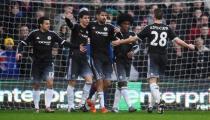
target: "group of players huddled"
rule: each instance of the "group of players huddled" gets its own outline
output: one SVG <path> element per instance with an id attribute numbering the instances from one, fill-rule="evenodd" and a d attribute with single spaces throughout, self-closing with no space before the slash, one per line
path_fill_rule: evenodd
<path id="1" fill-rule="evenodd" d="M 171 41 L 181 46 L 194 50 L 196 48 L 191 44 L 187 44 L 176 36 L 169 26 L 162 24 L 161 20 L 163 15 L 160 9 L 155 9 L 154 23 L 145 27 L 141 32 L 136 35 L 134 32 L 130 31 L 130 27 L 133 22 L 133 17 L 126 13 L 121 13 L 117 18 L 117 22 L 119 28 L 107 23 L 107 13 L 105 9 L 99 8 L 96 13 L 96 21 L 90 21 L 90 15 L 87 9 L 80 10 L 78 17 L 78 23 L 74 24 L 71 20 L 72 14 L 65 14 L 65 20 L 68 26 L 72 31 L 70 43 L 64 40 L 54 32 L 49 30 L 50 26 L 50 19 L 42 16 L 38 21 L 39 29 L 32 31 L 28 36 L 26 40 L 20 42 L 17 49 L 16 59 L 20 60 L 25 46 L 29 45 L 33 46 L 33 61 L 32 68 L 33 90 L 33 99 L 36 112 L 39 112 L 40 90 L 40 80 L 46 80 L 45 102 L 46 112 L 54 112 L 54 110 L 50 107 L 53 96 L 53 82 L 54 76 L 52 50 L 54 44 L 58 43 L 62 47 L 66 47 L 70 48 L 70 53 L 68 63 L 68 71 L 67 75 L 68 83 L 67 90 L 68 108 L 68 112 L 73 112 L 77 111 L 74 104 L 74 90 L 77 78 L 80 76 L 84 78 L 85 82 L 83 89 L 82 98 L 79 109 L 85 112 L 89 111 L 96 112 L 94 101 L 91 100 L 91 95 L 89 96 L 92 84 L 94 78 L 96 81 L 96 96 L 99 100 L 100 106 L 100 110 L 103 114 L 108 112 L 104 104 L 104 91 L 110 86 L 111 75 L 114 69 L 117 77 L 117 84 L 113 106 L 111 112 L 118 112 L 118 106 L 121 96 L 123 96 L 128 106 L 128 112 L 134 112 L 137 110 L 132 105 L 129 96 L 127 85 L 129 79 L 132 59 L 135 52 L 135 46 L 139 43 L 148 43 L 148 69 L 147 76 L 150 87 L 152 97 L 152 101 L 149 103 L 147 111 L 151 113 L 156 105 L 158 113 L 163 113 L 165 105 L 163 100 L 161 100 L 159 89 L 157 82 L 160 76 L 163 75 L 165 66 L 167 62 L 166 49 L 167 43 Z M 114 55 L 111 58 L 111 48 L 112 46 Z M 87 104 L 91 109 L 87 109 Z"/>

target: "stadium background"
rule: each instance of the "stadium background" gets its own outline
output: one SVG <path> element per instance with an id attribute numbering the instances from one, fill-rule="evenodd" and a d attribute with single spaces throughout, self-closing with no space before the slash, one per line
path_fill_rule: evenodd
<path id="1" fill-rule="evenodd" d="M 51 29 L 57 32 L 62 38 L 70 41 L 70 37 L 71 31 L 68 29 L 62 16 L 64 12 L 72 12 L 76 22 L 79 9 L 85 7 L 89 9 L 91 13 L 91 19 L 94 20 L 94 17 L 97 7 L 105 7 L 109 15 L 108 21 L 116 26 L 116 16 L 122 12 L 127 12 L 133 16 L 135 21 L 131 29 L 132 30 L 137 33 L 143 29 L 147 25 L 153 23 L 153 10 L 158 7 L 162 9 L 165 14 L 163 22 L 167 24 L 175 31 L 177 35 L 188 43 L 192 43 L 198 46 L 202 46 L 200 51 L 191 51 L 187 49 L 183 49 L 178 47 L 175 48 L 172 43 L 168 43 L 168 56 L 169 60 L 165 75 L 160 82 L 160 89 L 163 94 L 162 96 L 167 104 L 167 109 L 178 110 L 192 109 L 194 110 L 198 109 L 207 110 L 210 108 L 210 97 L 208 89 L 210 88 L 209 72 L 210 34 L 209 24 L 210 2 L 207 0 L 196 1 L 190 0 L 175 1 L 171 0 L 14 0 L 0 0 L 0 41 L 1 45 L 0 58 L 0 109 L 18 109 L 33 108 L 31 86 L 30 87 L 31 64 L 32 61 L 30 56 L 33 51 L 31 47 L 25 48 L 24 58 L 20 61 L 15 61 L 15 49 L 17 44 L 20 40 L 24 40 L 29 32 L 37 28 L 37 19 L 42 16 L 48 16 L 51 20 Z M 149 89 L 146 79 L 147 64 L 146 45 L 140 43 L 140 49 L 133 60 L 130 82 L 130 91 L 132 102 L 136 104 L 139 109 L 145 109 L 148 102 Z M 65 108 L 67 103 L 65 93 L 67 82 L 65 79 L 68 54 L 68 49 L 61 49 L 55 46 L 53 50 L 55 65 L 55 83 L 54 87 L 55 93 L 55 102 L 53 103 L 53 107 L 58 108 Z M 106 103 L 109 109 L 112 105 L 116 78 L 113 72 L 113 80 L 112 85 L 107 92 Z M 75 102 L 78 103 L 80 99 L 83 82 L 81 78 L 78 83 L 75 95 Z M 203 39 L 204 42 L 197 42 L 198 38 Z M 44 103 L 42 95 L 41 104 L 43 108 Z M 44 90 L 44 82 L 41 89 Z"/>

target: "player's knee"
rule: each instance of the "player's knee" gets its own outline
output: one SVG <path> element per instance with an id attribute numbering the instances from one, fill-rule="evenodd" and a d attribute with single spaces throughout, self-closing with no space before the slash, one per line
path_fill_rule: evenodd
<path id="1" fill-rule="evenodd" d="M 122 82 L 118 82 L 118 88 L 122 89 L 120 88 L 126 88 L 127 86 L 127 81 L 120 81 Z"/>
<path id="2" fill-rule="evenodd" d="M 34 83 L 33 86 L 34 91 L 35 90 L 39 90 L 40 86 L 40 84 L 38 83 Z"/>
<path id="3" fill-rule="evenodd" d="M 149 84 L 156 83 L 157 83 L 158 78 L 154 77 L 150 77 L 152 78 L 149 78 Z"/>
<path id="4" fill-rule="evenodd" d="M 53 80 L 48 80 L 47 83 L 47 88 L 52 89 L 53 87 Z"/>
<path id="5" fill-rule="evenodd" d="M 93 84 L 92 81 L 86 81 L 85 84 L 92 85 Z"/>
<path id="6" fill-rule="evenodd" d="M 68 84 L 73 87 L 76 85 L 76 80 L 69 80 Z"/>
<path id="7" fill-rule="evenodd" d="M 92 76 L 87 76 L 89 77 L 85 77 L 85 80 L 87 84 L 92 84 L 93 80 L 92 82 Z"/>
<path id="8" fill-rule="evenodd" d="M 111 81 L 109 80 L 105 80 L 105 82 L 104 82 L 107 87 L 111 85 Z"/>
<path id="9" fill-rule="evenodd" d="M 111 81 L 109 80 L 105 80 L 103 86 L 105 91 L 106 89 L 107 91 L 107 88 L 111 85 Z"/>
<path id="10" fill-rule="evenodd" d="M 103 86 L 104 88 L 103 84 L 103 80 L 98 80 L 96 85 L 97 89 L 98 93 L 99 92 L 103 91 Z"/>
<path id="11" fill-rule="evenodd" d="M 104 91 L 103 88 L 103 86 L 97 86 L 97 91 L 100 92 Z"/>

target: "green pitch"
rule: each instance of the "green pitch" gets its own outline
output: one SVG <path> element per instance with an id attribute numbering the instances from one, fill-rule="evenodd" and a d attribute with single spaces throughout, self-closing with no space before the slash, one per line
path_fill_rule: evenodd
<path id="1" fill-rule="evenodd" d="M 105 114 L 97 113 L 84 113 L 80 112 L 76 113 L 68 113 L 64 111 L 57 111 L 54 113 L 46 113 L 42 112 L 38 113 L 34 113 L 33 111 L 19 110 L 5 110 L 7 111 L 0 110 L 0 120 L 210 120 L 210 111 L 166 111 L 165 114 L 161 115 L 156 113 L 149 114 L 145 112 L 141 112 L 131 113 L 123 112 L 115 114 L 116 113 L 109 113 Z"/>

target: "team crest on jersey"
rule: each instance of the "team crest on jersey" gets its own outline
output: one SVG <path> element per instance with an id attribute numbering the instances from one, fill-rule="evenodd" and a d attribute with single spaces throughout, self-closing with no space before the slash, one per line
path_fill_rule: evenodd
<path id="1" fill-rule="evenodd" d="M 106 27 L 104 27 L 104 31 L 107 31 L 109 29 Z"/>
<path id="2" fill-rule="evenodd" d="M 51 36 L 48 36 L 47 39 L 50 40 L 52 39 Z"/>
<path id="3" fill-rule="evenodd" d="M 36 39 L 40 39 L 40 37 L 36 37 Z"/>
<path id="4" fill-rule="evenodd" d="M 92 29 L 95 29 L 95 26 L 93 26 Z"/>

